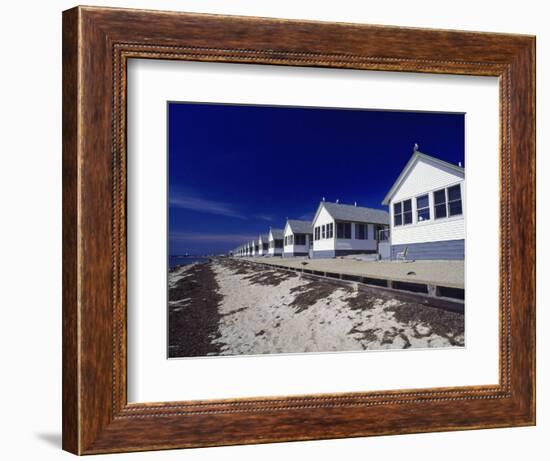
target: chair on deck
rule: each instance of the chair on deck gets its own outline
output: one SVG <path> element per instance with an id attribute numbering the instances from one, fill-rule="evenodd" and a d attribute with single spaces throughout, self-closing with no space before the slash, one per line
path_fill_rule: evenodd
<path id="1" fill-rule="evenodd" d="M 402 251 L 397 253 L 396 255 L 396 259 L 402 261 L 407 261 L 408 247 L 404 247 L 406 248 Z"/>

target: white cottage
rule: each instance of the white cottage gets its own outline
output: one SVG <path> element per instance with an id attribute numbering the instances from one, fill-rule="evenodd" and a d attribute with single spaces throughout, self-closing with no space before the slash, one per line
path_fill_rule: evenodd
<path id="1" fill-rule="evenodd" d="M 269 238 L 268 234 L 260 234 L 259 238 L 257 242 L 257 247 L 256 256 L 266 256 L 268 255 L 269 245 Z"/>
<path id="2" fill-rule="evenodd" d="M 391 224 L 391 258 L 396 260 L 398 256 L 404 256 L 408 259 L 422 260 L 459 260 L 464 258 L 465 227 L 463 209 L 463 201 L 465 194 L 465 175 L 463 166 L 449 163 L 434 157 L 415 151 L 382 203 L 388 206 L 392 215 Z"/>
<path id="3" fill-rule="evenodd" d="M 313 243 L 312 222 L 299 220 L 287 220 L 284 230 L 284 240 L 283 257 L 306 256 L 308 255 Z"/>
<path id="4" fill-rule="evenodd" d="M 249 252 L 248 256 L 253 257 L 258 255 L 259 248 L 257 239 L 255 239 L 249 243 Z"/>
<path id="5" fill-rule="evenodd" d="M 389 224 L 389 215 L 385 210 L 381 210 L 344 204 L 321 201 L 312 223 L 313 231 L 313 258 L 327 258 L 352 254 L 369 254 L 378 252 L 379 236 L 384 234 L 380 231 L 386 229 Z"/>
<path id="6" fill-rule="evenodd" d="M 281 256 L 283 252 L 283 229 L 276 229 L 270 228 L 268 235 L 268 241 L 269 247 L 268 252 L 268 256 Z"/>

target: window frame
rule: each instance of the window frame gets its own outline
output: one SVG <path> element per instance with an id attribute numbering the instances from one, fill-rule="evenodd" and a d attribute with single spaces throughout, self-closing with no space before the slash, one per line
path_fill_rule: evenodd
<path id="1" fill-rule="evenodd" d="M 368 240 L 368 224 L 366 223 L 355 223 L 355 239 L 358 240 Z M 362 237 L 359 236 L 362 234 Z"/>
<path id="2" fill-rule="evenodd" d="M 449 217 L 448 215 L 447 204 L 447 187 L 443 188 L 432 191 L 433 196 L 434 208 L 434 220 L 436 220 L 445 219 Z M 439 193 L 437 192 L 442 192 L 444 193 L 445 201 L 443 202 L 436 202 L 436 193 Z M 445 216 L 437 216 L 437 207 L 444 205 L 445 207 Z"/>
<path id="3" fill-rule="evenodd" d="M 462 198 L 462 189 L 460 183 L 454 185 L 446 187 L 447 209 L 447 217 L 450 218 L 455 216 L 459 216 L 463 215 Z M 449 190 L 453 188 L 458 188 L 459 193 L 459 197 L 458 199 L 450 200 L 450 197 Z M 460 213 L 455 214 L 451 214 L 451 203 L 456 203 L 459 202 L 460 204 Z"/>
<path id="4" fill-rule="evenodd" d="M 418 223 L 422 223 L 431 220 L 430 199 L 430 192 L 423 194 L 415 197 L 416 203 L 416 222 Z M 424 198 L 424 196 L 427 200 L 427 205 L 423 207 L 419 207 L 418 204 L 418 200 Z M 428 217 L 424 219 L 420 220 L 419 212 L 423 211 L 427 209 L 428 215 Z"/>
<path id="5" fill-rule="evenodd" d="M 392 215 L 394 226 L 395 227 L 403 226 L 403 212 L 402 201 L 398 202 L 394 202 L 393 205 L 393 211 Z M 397 205 L 399 205 L 399 214 L 398 212 L 397 214 L 395 210 Z M 397 215 L 400 219 L 399 220 L 399 224 L 397 224 L 396 219 Z"/>

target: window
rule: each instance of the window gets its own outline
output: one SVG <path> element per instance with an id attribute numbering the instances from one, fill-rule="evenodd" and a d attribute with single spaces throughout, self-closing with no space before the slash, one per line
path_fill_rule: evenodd
<path id="1" fill-rule="evenodd" d="M 443 218 L 447 217 L 446 194 L 445 188 L 434 192 L 434 201 L 435 219 Z"/>
<path id="2" fill-rule="evenodd" d="M 355 238 L 360 240 L 364 240 L 368 238 L 368 231 L 367 224 L 355 224 Z"/>
<path id="3" fill-rule="evenodd" d="M 334 223 L 329 223 L 327 226 L 327 238 L 329 238 L 329 239 L 334 237 Z"/>
<path id="4" fill-rule="evenodd" d="M 448 199 L 448 212 L 449 216 L 461 215 L 462 213 L 461 192 L 460 185 L 455 185 L 447 189 Z"/>
<path id="5" fill-rule="evenodd" d="M 263 243 L 263 251 L 268 251 L 268 243 Z"/>
<path id="6" fill-rule="evenodd" d="M 402 202 L 394 203 L 394 226 L 398 226 L 402 225 L 411 224 L 412 222 L 412 203 L 411 198 Z"/>
<path id="7" fill-rule="evenodd" d="M 412 222 L 412 203 L 411 198 L 407 200 L 403 201 L 403 222 L 406 226 L 406 224 L 411 224 Z"/>
<path id="8" fill-rule="evenodd" d="M 326 237 L 326 226 L 324 225 L 322 225 L 322 238 L 325 239 Z"/>
<path id="9" fill-rule="evenodd" d="M 401 202 L 399 202 L 394 204 L 394 226 L 398 226 L 402 225 L 402 206 Z"/>
<path id="10" fill-rule="evenodd" d="M 435 218 L 437 219 L 449 216 L 462 215 L 462 205 L 460 184 L 453 186 L 446 189 L 442 189 L 434 192 L 434 196 Z"/>
<path id="11" fill-rule="evenodd" d="M 305 245 L 305 234 L 296 234 L 295 237 L 295 244 L 298 245 Z"/>
<path id="12" fill-rule="evenodd" d="M 319 240 L 320 238 L 320 229 L 318 225 L 316 228 L 315 226 L 314 232 L 315 230 L 314 237 L 315 235 L 315 240 Z"/>
<path id="13" fill-rule="evenodd" d="M 337 225 L 337 238 L 344 239 L 351 239 L 351 223 L 347 222 L 338 222 Z"/>
<path id="14" fill-rule="evenodd" d="M 416 198 L 417 210 L 417 222 L 422 222 L 430 219 L 429 197 L 427 194 Z"/>

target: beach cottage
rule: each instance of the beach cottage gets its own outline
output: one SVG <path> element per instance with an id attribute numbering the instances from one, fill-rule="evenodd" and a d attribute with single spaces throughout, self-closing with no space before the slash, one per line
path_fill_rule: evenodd
<path id="1" fill-rule="evenodd" d="M 284 230 L 284 240 L 283 257 L 307 256 L 312 245 L 313 241 L 312 227 L 311 222 L 299 220 L 287 220 Z"/>
<path id="2" fill-rule="evenodd" d="M 465 227 L 463 209 L 463 201 L 465 193 L 465 173 L 461 164 L 456 165 L 417 151 L 415 146 L 415 151 L 388 193 L 382 203 L 388 207 L 391 213 L 390 252 L 392 259 L 434 260 L 459 260 L 464 258 Z"/>
<path id="3" fill-rule="evenodd" d="M 268 235 L 268 244 L 269 242 L 268 256 L 281 256 L 283 252 L 283 229 L 276 229 L 270 228 Z"/>
<path id="4" fill-rule="evenodd" d="M 257 249 L 256 256 L 266 256 L 268 255 L 269 247 L 269 238 L 268 234 L 260 234 L 259 238 L 257 242 Z"/>
<path id="5" fill-rule="evenodd" d="M 312 223 L 313 231 L 313 245 L 312 258 L 328 258 L 353 254 L 376 254 L 378 250 L 379 236 L 384 234 L 383 230 L 389 227 L 389 215 L 385 210 L 381 210 L 351 205 L 321 201 Z"/>
<path id="6" fill-rule="evenodd" d="M 253 239 L 249 244 L 249 255 L 247 256 L 253 257 L 258 255 L 259 248 L 257 239 Z"/>

